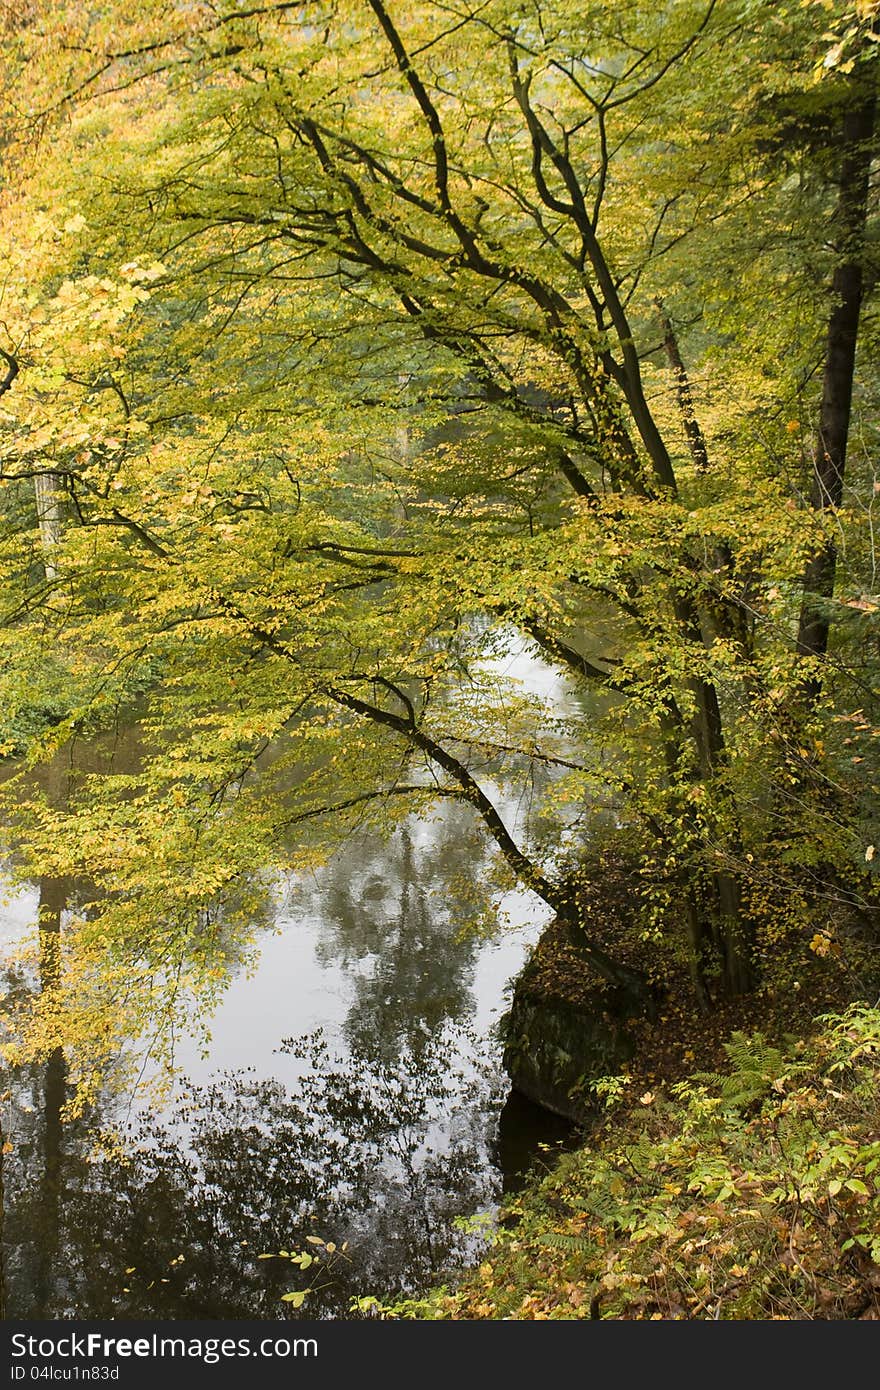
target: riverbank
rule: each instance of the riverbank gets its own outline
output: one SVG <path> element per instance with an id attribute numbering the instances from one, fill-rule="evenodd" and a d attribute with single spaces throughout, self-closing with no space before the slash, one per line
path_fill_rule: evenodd
<path id="1" fill-rule="evenodd" d="M 876 1319 L 880 1312 L 880 1009 L 856 1005 L 818 1020 L 812 1038 L 775 1045 L 759 1034 L 734 1033 L 725 1045 L 726 1067 L 644 1090 L 635 1075 L 605 1088 L 605 1112 L 582 1147 L 562 1157 L 549 1173 L 506 1202 L 489 1252 L 455 1287 L 436 1288 L 426 1298 L 383 1308 L 383 1316 L 437 1319 Z"/>
<path id="2" fill-rule="evenodd" d="M 725 1046 L 734 1030 L 760 1031 L 769 1037 L 810 1036 L 816 1016 L 844 1008 L 855 999 L 872 1000 L 880 993 L 876 951 L 880 904 L 873 904 L 860 916 L 853 907 L 837 904 L 834 923 L 816 930 L 806 909 L 799 914 L 766 913 L 751 924 L 760 942 L 761 984 L 744 996 L 726 997 L 711 975 L 703 980 L 703 999 L 697 998 L 691 966 L 672 933 L 650 929 L 639 862 L 633 855 L 614 847 L 583 863 L 573 886 L 581 918 L 604 950 L 644 978 L 653 996 L 651 1010 L 638 1010 L 587 965 L 559 918 L 548 924 L 513 987 L 511 1005 L 502 1023 L 505 1067 L 514 1087 L 533 1101 L 579 1125 L 592 1126 L 605 1078 L 624 1074 L 643 1089 L 684 1080 L 695 1068 L 722 1070 L 726 1064 Z"/>

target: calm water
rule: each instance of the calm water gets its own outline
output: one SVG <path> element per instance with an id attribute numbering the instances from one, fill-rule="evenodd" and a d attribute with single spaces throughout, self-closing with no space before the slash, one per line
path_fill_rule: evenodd
<path id="1" fill-rule="evenodd" d="M 510 893 L 498 905 L 503 926 L 491 939 L 460 931 L 466 914 L 455 884 L 482 882 L 491 861 L 489 847 L 467 809 L 446 802 L 429 815 L 405 821 L 389 841 L 353 836 L 322 872 L 277 880 L 256 968 L 233 978 L 213 1017 L 207 1054 L 187 1035 L 177 1045 L 180 1078 L 164 1106 L 148 1110 L 135 1094 L 108 1090 L 90 1114 L 70 1124 L 59 1120 L 68 1082 L 60 1056 L 14 1077 L 3 1126 L 14 1148 L 5 1161 L 4 1247 L 7 1317 L 351 1317 L 354 1299 L 410 1292 L 459 1267 L 481 1241 L 481 1221 L 544 1145 L 563 1138 L 564 1125 L 507 1093 L 494 1028 L 506 1004 L 505 990 L 549 914 L 531 894 Z M 7 951 L 32 929 L 41 897 L 38 884 L 17 894 L 1 911 L 0 938 Z M 95 1134 L 112 1125 L 125 1135 L 122 1159 L 96 1155 Z M 519 656 L 520 672 L 548 686 L 556 676 Z M 33 988 L 11 967 L 6 988 Z M 281 1295 L 308 1290 L 299 1311 Z M 524 808 L 508 801 L 504 811 L 515 822 Z"/>

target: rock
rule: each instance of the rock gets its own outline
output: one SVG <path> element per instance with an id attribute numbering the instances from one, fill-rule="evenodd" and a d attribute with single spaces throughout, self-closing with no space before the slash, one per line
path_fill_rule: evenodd
<path id="1" fill-rule="evenodd" d="M 635 1043 L 627 1025 L 633 1012 L 601 982 L 592 983 L 582 962 L 578 963 L 563 941 L 557 927 L 552 923 L 514 986 L 512 1005 L 501 1024 L 504 1043 L 504 1065 L 514 1089 L 545 1108 L 580 1125 L 595 1115 L 596 1099 L 588 1084 L 603 1076 L 619 1074 L 634 1055 Z"/>

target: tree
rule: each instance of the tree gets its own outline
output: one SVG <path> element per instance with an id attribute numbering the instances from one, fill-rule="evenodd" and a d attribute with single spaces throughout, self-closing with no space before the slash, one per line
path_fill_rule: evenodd
<path id="1" fill-rule="evenodd" d="M 128 309 L 108 337 L 89 334 L 87 370 L 61 369 L 58 386 L 22 371 L 7 393 L 13 424 L 3 470 L 21 479 L 34 455 L 64 485 L 67 522 L 41 596 L 21 569 L 21 535 L 9 536 L 7 583 L 20 597 L 8 641 L 32 650 L 35 624 L 48 623 L 80 672 L 78 721 L 127 682 L 149 680 L 159 755 L 135 784 L 104 780 L 68 820 L 40 812 L 29 841 L 70 861 L 86 838 L 88 871 L 118 895 L 154 890 L 193 909 L 272 843 L 282 820 L 309 827 L 453 796 L 473 806 L 513 877 L 552 905 L 600 978 L 644 1005 L 645 981 L 583 922 L 576 891 L 580 828 L 566 808 L 601 790 L 616 797 L 641 869 L 648 924 L 689 960 L 699 1000 L 749 990 L 760 972 L 763 924 L 778 916 L 780 892 L 799 891 L 794 927 L 803 936 L 810 872 L 829 862 L 857 907 L 864 842 L 845 768 L 830 759 L 831 711 L 821 681 L 824 647 L 793 632 L 804 576 L 814 585 L 815 539 L 808 509 L 797 506 L 804 466 L 784 414 L 807 397 L 829 302 L 815 284 L 863 256 L 871 130 L 844 131 L 858 230 L 835 268 L 821 245 L 835 184 L 797 120 L 838 123 L 853 82 L 871 105 L 874 7 L 696 3 L 409 6 L 349 0 L 336 6 L 268 4 L 243 10 L 113 6 L 97 19 L 62 7 L 49 21 L 70 66 L 64 89 L 81 103 L 68 136 L 76 157 L 62 179 L 67 203 L 88 218 L 60 289 L 50 273 L 44 295 L 60 334 L 43 359 L 75 350 L 57 300 L 101 287 Z M 536 738 L 536 700 L 493 692 L 480 660 L 511 626 L 604 699 L 609 741 L 574 725 Z M 552 768 L 558 828 L 541 843 L 504 822 L 490 793 L 500 760 Z M 289 728 L 298 782 L 294 807 L 246 783 L 257 749 Z M 142 867 L 120 871 L 112 845 L 123 823 Z M 787 305 L 773 326 L 753 318 L 772 293 Z M 803 687 L 807 654 L 811 697 L 794 722 L 790 706 Z M 783 797 L 791 827 L 768 849 Z M 405 456 L 393 446 L 403 420 L 411 434 Z M 733 301 L 719 266 L 743 280 Z M 801 184 L 792 188 L 792 149 L 800 149 Z M 53 414 L 49 435 L 27 410 Z M 763 373 L 773 348 L 792 355 Z M 599 614 L 610 644 L 589 636 Z M 58 77 L 39 107 L 59 103 Z M 198 866 L 180 890 L 181 863 Z"/>

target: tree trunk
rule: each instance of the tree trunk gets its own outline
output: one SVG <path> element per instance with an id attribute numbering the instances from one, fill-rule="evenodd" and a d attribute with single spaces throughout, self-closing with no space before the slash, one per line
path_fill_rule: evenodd
<path id="1" fill-rule="evenodd" d="M 752 930 L 742 915 L 739 885 L 729 869 L 721 867 L 713 871 L 709 878 L 709 900 L 704 909 L 707 918 L 704 935 L 712 941 L 721 963 L 723 992 L 731 997 L 749 992 L 754 983 L 754 943 Z M 721 818 L 728 818 L 732 825 L 723 836 L 723 843 L 729 855 L 736 855 L 741 847 L 738 816 L 727 779 L 728 757 L 717 690 L 714 683 L 695 677 L 690 683 L 695 705 L 695 714 L 692 725 L 692 737 L 697 750 L 699 774 L 719 803 Z M 700 620 L 689 604 L 683 602 L 678 605 L 677 615 L 681 628 L 696 642 L 700 637 Z M 703 993 L 707 993 L 707 983 L 703 976 L 702 961 L 697 961 Z"/>
<path id="2" fill-rule="evenodd" d="M 5 1251 L 5 1201 L 4 1174 L 5 1152 L 4 1147 L 6 1142 L 1 1109 L 0 1111 L 0 1322 L 5 1321 L 7 1317 L 6 1266 Z"/>
<path id="3" fill-rule="evenodd" d="M 46 579 L 51 582 L 58 576 L 53 556 L 61 536 L 62 524 L 61 494 L 62 486 L 61 479 L 55 473 L 35 474 L 34 485 L 37 515 Z"/>
<path id="4" fill-rule="evenodd" d="M 695 468 L 700 472 L 707 471 L 709 464 L 706 442 L 697 418 L 689 380 L 681 354 L 676 333 L 662 301 L 656 298 L 655 302 L 664 335 L 664 348 L 675 383 L 677 403 Z"/>
<path id="5" fill-rule="evenodd" d="M 60 1223 L 62 1207 L 62 1111 L 66 1096 L 66 1061 L 61 1047 L 55 1047 L 46 1061 L 43 1092 L 44 1150 L 40 1182 L 41 1212 L 44 1224 L 44 1238 L 41 1243 L 35 1278 L 35 1315 L 41 1317 L 51 1317 L 51 1303 L 57 1275 L 56 1266 L 60 1241 Z M 39 922 L 39 950 L 41 991 L 50 992 L 59 986 L 61 969 L 61 913 L 66 897 L 64 884 L 58 879 L 42 879 L 40 887 Z"/>
<path id="6" fill-rule="evenodd" d="M 859 322 L 863 293 L 863 265 L 876 104 L 876 97 L 873 89 L 843 117 L 843 152 L 840 169 L 837 217 L 839 228 L 838 248 L 840 257 L 834 272 L 832 287 L 833 304 L 827 331 L 820 416 L 813 454 L 813 473 L 810 504 L 819 513 L 836 510 L 842 502 Z M 803 657 L 822 657 L 826 654 L 830 624 L 826 604 L 833 597 L 837 554 L 835 543 L 830 537 L 808 562 L 803 579 L 804 592 L 797 637 L 797 650 Z M 814 677 L 806 684 L 809 692 L 815 695 L 819 684 Z"/>

